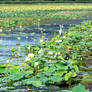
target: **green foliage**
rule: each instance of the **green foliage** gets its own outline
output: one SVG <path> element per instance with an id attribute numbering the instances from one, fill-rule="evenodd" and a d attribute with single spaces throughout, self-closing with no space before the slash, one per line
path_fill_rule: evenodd
<path id="1" fill-rule="evenodd" d="M 19 19 L 18 20 L 13 18 L 13 19 L 8 19 L 8 18 L 5 18 L 6 16 L 5 15 L 4 16 L 1 15 L 0 17 L 2 18 L 3 16 L 5 19 L 0 19 L 0 27 L 2 27 L 3 29 L 8 29 L 11 28 L 12 29 L 12 28 L 15 28 L 18 27 L 23 24 L 23 20 L 22 19 Z M 6 34 L 0 34 L 1 36 L 6 36 Z M 8 17 L 8 16 L 7 17 Z"/>
<path id="2" fill-rule="evenodd" d="M 12 52 L 14 52 L 18 50 L 17 48 L 13 48 L 9 50 Z"/>
<path id="3" fill-rule="evenodd" d="M 32 85 L 37 87 L 48 84 L 53 84 L 65 82 L 70 83 L 67 81 L 73 80 L 73 78 L 76 78 L 77 74 L 78 71 L 79 73 L 78 64 L 79 66 L 79 62 L 84 62 L 85 58 L 88 57 L 92 47 L 91 42 L 91 30 L 92 22 L 83 22 L 85 23 L 76 26 L 70 29 L 68 33 L 63 33 L 63 37 L 61 37 L 58 35 L 57 35 L 51 39 L 47 40 L 49 41 L 42 42 L 37 45 L 28 45 L 21 47 L 22 51 L 24 51 L 27 55 L 26 60 L 25 58 L 25 63 L 21 64 L 21 66 L 7 66 L 7 73 L 6 75 L 2 80 L 10 82 L 12 81 L 13 82 L 21 81 L 25 84 L 32 84 Z M 19 51 L 15 48 L 10 50 L 13 52 L 17 51 Z M 0 72 L 3 73 L 5 68 L 2 68 Z M 76 88 L 75 88 L 72 90 L 76 90 Z"/>
<path id="4" fill-rule="evenodd" d="M 33 24 L 38 23 L 38 19 L 40 19 L 40 22 L 43 23 L 43 21 L 48 21 L 50 19 L 75 19 L 92 15 L 90 11 L 88 11 L 92 9 L 90 8 L 84 9 L 78 8 L 80 9 L 72 9 L 70 10 L 69 8 L 69 10 L 65 8 L 63 9 L 58 9 L 54 10 L 56 9 L 52 10 L 53 9 L 45 10 L 29 10 L 29 8 L 25 10 L 26 9 L 19 9 L 18 11 L 16 7 L 14 10 L 9 10 L 11 9 L 0 10 L 0 19 L 1 17 L 0 22 L 0 27 L 3 29 L 15 28 L 21 26 L 27 26 Z M 63 6 L 66 7 L 66 6 L 67 5 Z"/>
<path id="5" fill-rule="evenodd" d="M 1 33 L 0 36 L 6 36 L 6 34 Z"/>
<path id="6" fill-rule="evenodd" d="M 0 47 L 5 47 L 5 45 L 0 44 Z"/>
<path id="7" fill-rule="evenodd" d="M 73 88 L 72 87 L 72 92 L 79 92 L 77 91 L 82 92 L 87 92 L 84 86 L 80 84 L 78 85 Z"/>
<path id="8" fill-rule="evenodd" d="M 31 84 L 36 87 L 38 87 L 42 85 L 42 82 L 37 79 L 36 77 L 34 77 L 27 79 L 23 80 L 23 83 L 27 84 Z"/>

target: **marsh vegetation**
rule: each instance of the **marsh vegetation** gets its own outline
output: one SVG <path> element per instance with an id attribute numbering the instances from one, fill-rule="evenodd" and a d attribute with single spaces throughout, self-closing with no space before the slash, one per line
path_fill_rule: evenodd
<path id="1" fill-rule="evenodd" d="M 91 80 L 92 72 L 92 20 L 91 22 L 92 16 L 91 18 L 92 12 L 92 8 L 91 4 L 78 4 L 80 5 L 75 4 L 69 5 L 71 4 L 33 4 L 31 5 L 0 5 L 0 82 L 1 82 L 0 86 L 0 90 L 7 91 L 11 91 L 16 90 L 20 92 L 27 89 L 29 92 L 35 90 L 38 92 L 42 91 L 47 92 L 54 89 L 58 92 L 60 90 L 72 90 L 72 92 L 76 92 L 77 89 L 84 90 L 84 92 L 86 92 L 87 89 L 92 90 L 92 78 Z M 59 34 L 59 29 L 60 31 L 59 25 L 62 24 L 63 26 L 63 33 L 61 37 Z M 80 83 L 82 83 L 81 84 L 73 89 L 71 88 Z M 85 89 L 83 85 L 85 85 L 86 89 Z"/>

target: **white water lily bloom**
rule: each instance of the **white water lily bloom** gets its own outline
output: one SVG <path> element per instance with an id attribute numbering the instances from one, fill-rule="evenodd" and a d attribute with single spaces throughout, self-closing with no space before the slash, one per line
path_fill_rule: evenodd
<path id="1" fill-rule="evenodd" d="M 28 36 L 25 38 L 28 39 Z"/>
<path id="2" fill-rule="evenodd" d="M 92 35 L 88 35 L 91 37 L 92 37 Z"/>
<path id="3" fill-rule="evenodd" d="M 18 46 L 18 50 L 22 49 L 20 48 L 22 47 Z"/>
<path id="4" fill-rule="evenodd" d="M 4 30 L 0 29 L 0 33 L 1 32 Z"/>
<path id="5" fill-rule="evenodd" d="M 33 53 L 29 53 L 28 56 L 30 58 L 34 57 L 34 54 Z"/>
<path id="6" fill-rule="evenodd" d="M 21 24 L 19 27 L 22 28 Z"/>
<path id="7" fill-rule="evenodd" d="M 37 20 L 40 21 L 40 19 Z"/>
<path id="8" fill-rule="evenodd" d="M 66 38 L 64 35 L 63 38 Z"/>
<path id="9" fill-rule="evenodd" d="M 62 42 L 62 40 L 57 40 L 59 41 L 55 41 L 59 43 L 60 42 Z"/>
<path id="10" fill-rule="evenodd" d="M 30 58 L 28 57 L 26 57 L 25 61 L 30 61 Z"/>
<path id="11" fill-rule="evenodd" d="M 58 42 L 62 42 L 62 40 L 58 40 Z"/>
<path id="12" fill-rule="evenodd" d="M 38 52 L 39 55 L 43 50 L 42 47 Z"/>
<path id="13" fill-rule="evenodd" d="M 28 50 L 30 50 L 30 46 L 28 46 Z"/>
<path id="14" fill-rule="evenodd" d="M 57 54 L 60 55 L 62 53 L 58 52 Z"/>
<path id="15" fill-rule="evenodd" d="M 8 65 L 9 61 L 9 60 L 7 60 L 6 62 Z"/>
<path id="16" fill-rule="evenodd" d="M 35 62 L 35 67 L 38 66 L 38 62 Z"/>
<path id="17" fill-rule="evenodd" d="M 53 52 L 49 51 L 51 52 L 48 52 L 48 54 L 53 55 Z"/>
<path id="18" fill-rule="evenodd" d="M 20 40 L 20 37 L 17 37 L 18 40 Z"/>
<path id="19" fill-rule="evenodd" d="M 40 40 L 40 42 L 43 42 L 43 40 Z"/>
<path id="20" fill-rule="evenodd" d="M 0 43 L 2 43 L 2 40 L 0 40 Z"/>

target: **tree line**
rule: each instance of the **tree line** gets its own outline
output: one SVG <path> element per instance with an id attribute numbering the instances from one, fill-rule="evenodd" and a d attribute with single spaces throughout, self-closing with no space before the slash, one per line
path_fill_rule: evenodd
<path id="1" fill-rule="evenodd" d="M 0 2 L 92 2 L 92 0 L 0 0 Z"/>

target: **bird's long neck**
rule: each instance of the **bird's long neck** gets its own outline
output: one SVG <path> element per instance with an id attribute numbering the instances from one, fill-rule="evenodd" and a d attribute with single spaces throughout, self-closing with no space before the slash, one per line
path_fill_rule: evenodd
<path id="1" fill-rule="evenodd" d="M 60 29 L 62 29 L 62 25 L 60 23 Z"/>
<path id="2" fill-rule="evenodd" d="M 62 35 L 63 31 L 62 29 L 62 25 L 60 23 L 60 27 L 59 34 Z"/>

